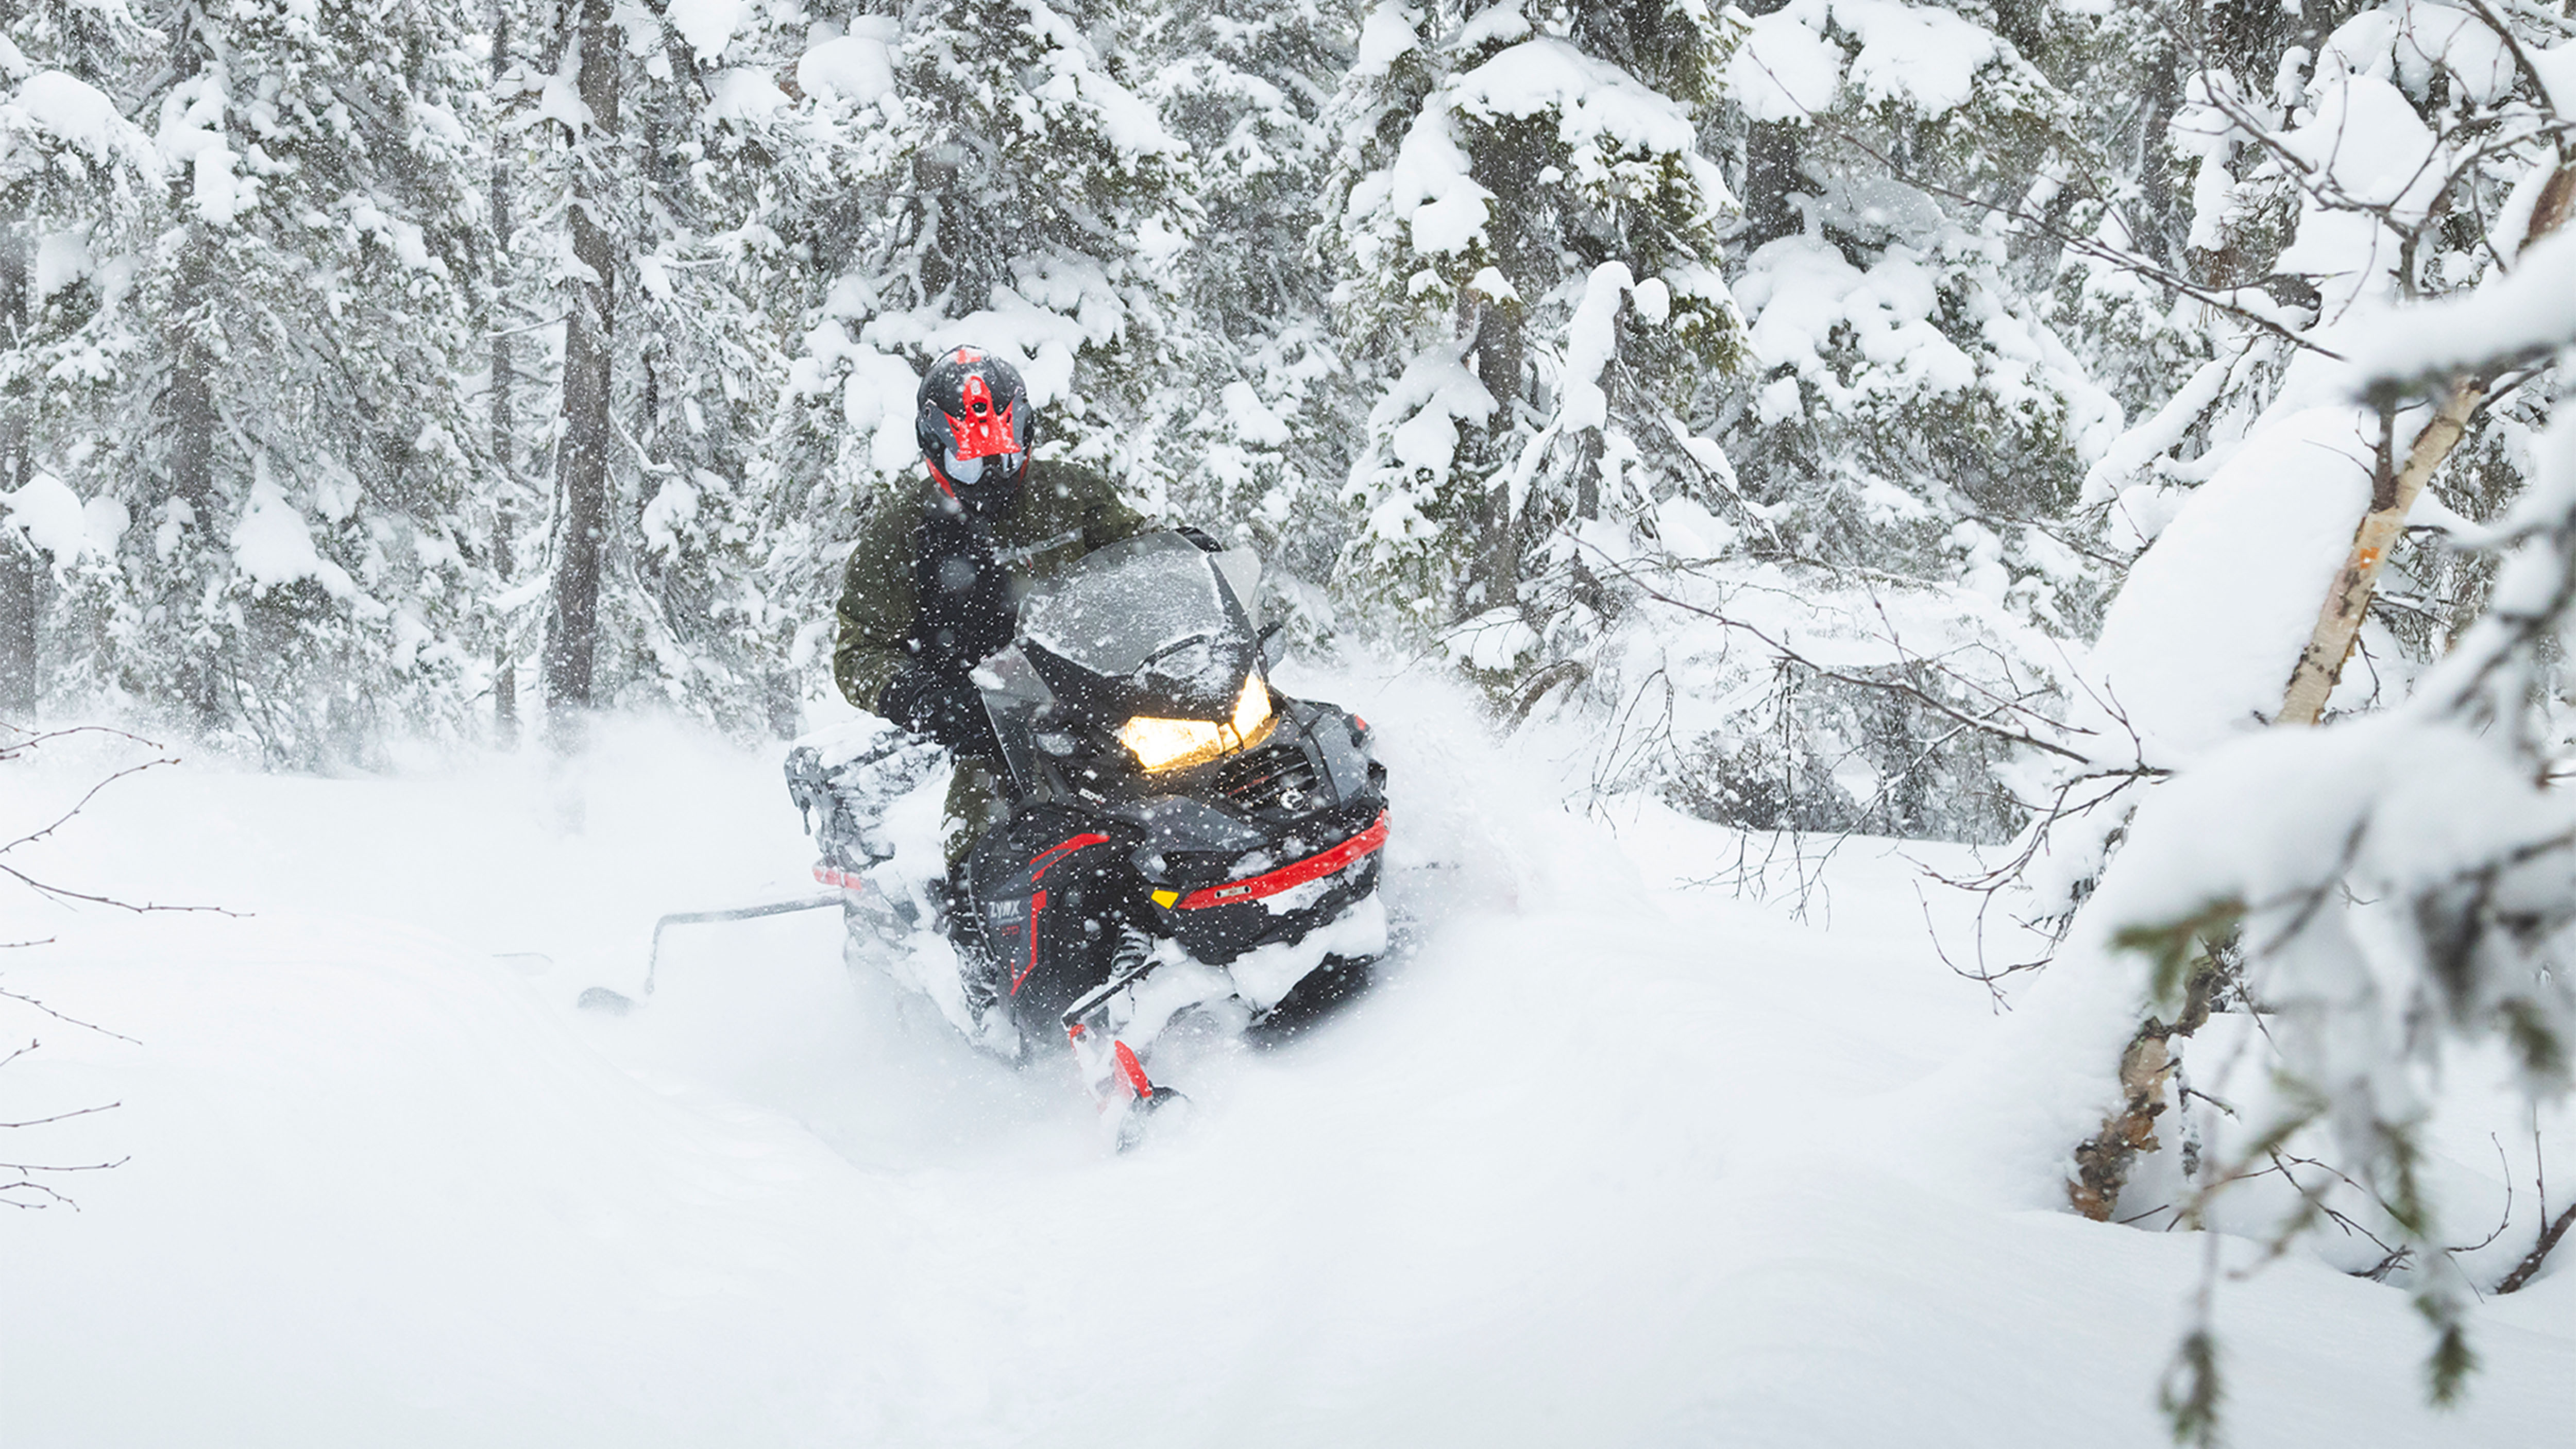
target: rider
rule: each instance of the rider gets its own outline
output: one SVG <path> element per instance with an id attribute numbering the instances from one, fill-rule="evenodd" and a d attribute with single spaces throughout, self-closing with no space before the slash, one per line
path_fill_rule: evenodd
<path id="1" fill-rule="evenodd" d="M 1110 861 L 1075 860 L 1102 838 L 1061 830 L 1052 810 L 1034 809 L 1012 819 L 999 784 L 1000 750 L 971 673 L 980 660 L 1013 640 L 1020 598 L 1080 556 L 1154 527 L 1122 503 L 1111 479 L 1069 462 L 1032 460 L 1039 424 L 1017 369 L 981 349 L 960 346 L 941 355 L 925 373 L 917 394 L 917 430 L 928 479 L 913 498 L 887 498 L 869 515 L 845 568 L 834 660 L 835 680 L 850 702 L 951 748 L 957 763 L 947 800 L 944 841 L 955 882 L 958 905 L 970 894 L 989 933 L 968 972 L 970 995 L 996 997 L 1007 979 L 1014 1004 L 1058 1011 L 1080 984 L 1106 932 L 1075 908 L 1087 881 L 1096 897 L 1116 875 Z"/>

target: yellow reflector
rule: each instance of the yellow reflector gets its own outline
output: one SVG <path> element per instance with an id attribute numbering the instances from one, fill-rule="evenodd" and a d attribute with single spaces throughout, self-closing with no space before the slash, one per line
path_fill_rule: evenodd
<path id="1" fill-rule="evenodd" d="M 1152 892 L 1151 897 L 1158 906 L 1169 909 L 1178 901 L 1180 894 L 1177 890 L 1160 889 Z"/>

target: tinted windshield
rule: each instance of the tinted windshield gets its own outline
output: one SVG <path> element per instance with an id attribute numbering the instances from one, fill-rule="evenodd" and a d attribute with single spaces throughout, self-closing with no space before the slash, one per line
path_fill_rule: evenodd
<path id="1" fill-rule="evenodd" d="M 1151 660 L 1155 674 L 1174 680 L 1194 680 L 1203 673 L 1222 670 L 1230 677 L 1208 681 L 1229 691 L 1239 680 L 1238 651 L 1224 647 L 1236 635 L 1208 555 L 1178 534 L 1155 532 L 1091 553 L 1024 602 L 1020 619 L 1022 634 L 1035 644 L 1095 673 L 1118 679 L 1134 675 Z"/>

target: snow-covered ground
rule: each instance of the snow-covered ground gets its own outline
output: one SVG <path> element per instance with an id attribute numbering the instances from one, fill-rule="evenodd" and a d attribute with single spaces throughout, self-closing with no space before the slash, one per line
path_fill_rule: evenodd
<path id="1" fill-rule="evenodd" d="M 650 1003 L 625 1018 L 575 1010 L 583 986 L 638 987 L 656 915 L 803 891 L 808 854 L 769 752 L 740 752 L 669 725 L 623 722 L 560 775 L 531 757 L 428 763 L 393 779 L 277 778 L 188 763 L 124 781 L 10 863 L 64 886 L 237 913 L 132 915 L 0 894 L 0 940 L 52 939 L 0 955 L 0 984 L 122 1035 L 106 1036 L 0 1001 L 0 1030 L 44 1045 L 0 1071 L 0 1121 L 117 1102 L 117 1109 L 0 1135 L 0 1159 L 124 1165 L 55 1179 L 79 1209 L 0 1214 L 0 1441 L 12 1446 L 172 1445 L 1940 1445 L 2165 1443 L 2153 1400 L 2212 1238 L 2085 1223 L 2062 1210 L 2061 1157 L 2107 1089 L 1935 957 L 1915 890 L 1927 848 L 1847 843 L 1805 911 L 1697 884 L 1737 867 L 1742 840 L 1648 806 L 1570 815 L 1542 750 L 1493 748 L 1462 702 L 1429 684 L 1334 679 L 1325 687 L 1369 716 L 1395 769 L 1397 898 L 1416 943 L 1370 994 L 1311 1035 L 1271 1050 L 1209 1048 L 1185 1082 L 1199 1109 L 1183 1131 L 1110 1156 L 1068 1074 L 983 1059 L 882 976 L 843 968 L 832 912 L 673 931 Z M 2549 1444 L 2576 1425 L 2576 1270 L 2476 1310 L 2480 1372 L 2462 1409 L 2427 1410 L 2418 1384 L 2427 1335 L 2401 1294 L 2296 1257 L 2219 1292 L 2231 1436 L 2242 1445 Z M 59 744 L 0 778 L 0 839 L 43 819 L 130 750 L 94 740 Z"/>

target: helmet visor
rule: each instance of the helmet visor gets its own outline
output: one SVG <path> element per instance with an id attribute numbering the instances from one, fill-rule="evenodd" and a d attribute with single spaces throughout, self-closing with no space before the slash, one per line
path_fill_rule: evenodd
<path id="1" fill-rule="evenodd" d="M 998 481 L 1008 481 L 1018 474 L 1025 460 L 1025 454 L 1017 451 L 986 455 L 962 456 L 953 448 L 944 453 L 941 470 L 952 483 L 961 486 L 972 486 L 987 480 L 988 473 Z"/>

